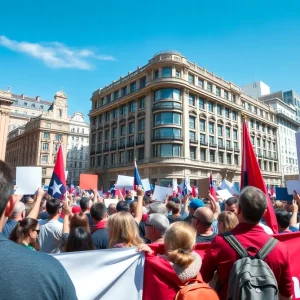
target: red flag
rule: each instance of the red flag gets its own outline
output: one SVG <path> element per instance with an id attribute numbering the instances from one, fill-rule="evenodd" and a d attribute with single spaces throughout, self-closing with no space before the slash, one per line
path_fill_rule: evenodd
<path id="1" fill-rule="evenodd" d="M 121 194 L 121 190 L 119 189 L 117 189 L 115 193 L 115 196 L 120 196 Z"/>
<path id="2" fill-rule="evenodd" d="M 212 174 L 210 174 L 209 185 L 209 189 L 210 193 L 214 198 L 216 201 L 217 199 L 216 191 L 215 191 L 213 182 L 212 178 Z"/>
<path id="3" fill-rule="evenodd" d="M 253 186 L 259 189 L 265 193 L 267 198 L 268 203 L 267 208 L 266 214 L 264 216 L 265 220 L 270 228 L 272 229 L 274 233 L 278 233 L 278 227 L 276 218 L 274 210 L 267 189 L 266 185 L 262 176 L 258 161 L 255 155 L 252 144 L 250 138 L 246 121 L 243 121 L 243 130 L 242 153 L 242 158 L 241 181 L 241 190 L 247 186 Z"/>
<path id="4" fill-rule="evenodd" d="M 197 197 L 197 194 L 195 186 L 193 184 L 192 189 L 192 195 L 193 197 Z"/>

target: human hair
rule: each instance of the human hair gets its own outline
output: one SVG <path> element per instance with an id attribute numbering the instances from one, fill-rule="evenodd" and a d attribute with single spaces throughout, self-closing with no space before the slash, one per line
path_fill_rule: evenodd
<path id="1" fill-rule="evenodd" d="M 116 208 L 117 212 L 129 212 L 129 206 L 126 201 L 119 201 L 117 204 Z"/>
<path id="2" fill-rule="evenodd" d="M 83 212 L 89 209 L 90 203 L 91 202 L 90 198 L 86 197 L 82 197 L 80 200 L 79 205 L 80 203 L 80 207 L 82 211 Z"/>
<path id="3" fill-rule="evenodd" d="M 91 235 L 85 228 L 81 227 L 74 227 L 76 228 L 71 229 L 65 246 L 65 252 L 70 252 L 83 251 L 94 250 L 95 248 Z"/>
<path id="4" fill-rule="evenodd" d="M 59 199 L 53 198 L 49 200 L 48 200 L 46 204 L 46 210 L 50 216 L 51 216 L 55 215 L 61 206 L 61 203 Z"/>
<path id="5" fill-rule="evenodd" d="M 181 209 L 181 205 L 177 203 L 176 203 L 172 209 L 172 214 L 174 215 L 178 215 L 179 214 Z"/>
<path id="6" fill-rule="evenodd" d="M 154 202 L 149 205 L 149 213 L 160 213 L 167 216 L 168 214 L 168 212 L 166 206 L 162 203 L 158 202 Z"/>
<path id="7" fill-rule="evenodd" d="M 22 244 L 25 238 L 27 238 L 30 234 L 30 230 L 35 230 L 38 224 L 39 224 L 37 220 L 32 218 L 25 218 L 22 220 L 17 222 L 17 224 L 12 231 L 9 237 L 9 239 L 13 241 L 18 244 Z M 37 241 L 35 241 L 30 244 L 37 250 L 39 250 L 39 245 Z"/>
<path id="8" fill-rule="evenodd" d="M 126 247 L 138 246 L 140 244 L 144 241 L 140 238 L 137 224 L 131 214 L 127 212 L 119 212 L 109 217 L 107 227 L 109 231 L 109 245 L 110 249 L 119 243 L 124 243 Z"/>
<path id="9" fill-rule="evenodd" d="M 102 221 L 106 216 L 106 207 L 104 203 L 94 203 L 91 208 L 90 213 L 92 218 L 97 221 Z"/>
<path id="10" fill-rule="evenodd" d="M 129 211 L 131 214 L 131 215 L 135 216 L 137 207 L 137 202 L 131 202 L 129 205 Z"/>
<path id="11" fill-rule="evenodd" d="M 169 226 L 169 221 L 167 217 L 159 213 L 155 213 L 150 215 L 149 216 L 147 223 L 155 227 L 155 228 L 162 236 L 164 235 L 166 231 Z"/>
<path id="12" fill-rule="evenodd" d="M 5 208 L 14 190 L 14 182 L 12 169 L 7 165 L 4 161 L 0 160 L 0 216 L 2 216 L 5 210 Z"/>
<path id="13" fill-rule="evenodd" d="M 232 197 L 228 198 L 225 202 L 226 205 L 230 206 L 234 204 L 237 204 L 238 202 L 238 198 L 236 197 Z"/>
<path id="14" fill-rule="evenodd" d="M 276 217 L 278 225 L 282 228 L 285 229 L 289 227 L 289 225 L 291 217 L 289 213 L 286 210 L 282 209 L 276 209 L 275 212 Z"/>
<path id="15" fill-rule="evenodd" d="M 14 219 L 21 216 L 22 214 L 26 209 L 25 204 L 22 202 L 20 201 L 15 204 L 12 214 L 9 217 L 9 219 Z M 25 214 L 24 215 L 25 217 Z"/>
<path id="16" fill-rule="evenodd" d="M 72 229 L 76 227 L 82 227 L 88 231 L 89 232 L 90 232 L 90 228 L 87 216 L 83 213 L 82 212 L 78 213 L 75 213 L 71 219 L 70 222 L 70 229 Z"/>
<path id="17" fill-rule="evenodd" d="M 180 221 L 172 224 L 166 231 L 164 240 L 166 252 L 167 257 L 169 261 L 182 268 L 186 268 L 193 262 L 194 258 L 192 254 L 194 247 L 196 239 L 196 230 L 187 222 Z"/>
<path id="18" fill-rule="evenodd" d="M 110 203 L 107 209 L 108 214 L 111 215 L 115 213 L 116 213 L 116 204 L 114 203 Z"/>
<path id="19" fill-rule="evenodd" d="M 274 206 L 275 210 L 276 209 L 284 208 L 284 206 L 283 202 L 279 201 L 275 201 Z"/>
<path id="20" fill-rule="evenodd" d="M 176 204 L 172 201 L 168 201 L 166 204 L 166 208 L 170 210 L 171 211 L 172 211 L 175 205 Z"/>
<path id="21" fill-rule="evenodd" d="M 236 214 L 230 211 L 224 211 L 218 215 L 218 222 L 223 223 L 224 232 L 228 232 L 235 228 L 238 223 L 239 223 L 237 218 Z"/>
<path id="22" fill-rule="evenodd" d="M 247 186 L 249 187 L 244 188 L 241 193 L 239 197 L 239 205 L 241 209 L 242 215 L 245 220 L 251 223 L 255 223 L 255 224 L 259 223 L 259 222 L 263 216 L 267 207 L 267 199 L 265 194 L 259 189 L 252 186 Z"/>

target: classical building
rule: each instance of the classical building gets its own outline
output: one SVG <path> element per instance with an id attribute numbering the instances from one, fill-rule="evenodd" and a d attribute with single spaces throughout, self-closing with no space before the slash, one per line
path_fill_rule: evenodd
<path id="1" fill-rule="evenodd" d="M 0 90 L 0 160 L 4 160 L 5 159 L 6 147 L 6 143 L 8 132 L 9 117 L 11 106 L 13 103 L 13 101 L 9 92 Z"/>
<path id="2" fill-rule="evenodd" d="M 89 124 L 85 122 L 83 114 L 77 112 L 69 119 L 70 131 L 68 137 L 67 161 L 68 177 L 68 181 L 71 182 L 77 183 L 79 180 L 80 173 L 84 173 L 88 168 L 89 139 Z"/>
<path id="3" fill-rule="evenodd" d="M 39 96 L 33 98 L 26 96 L 23 94 L 19 95 L 11 93 L 10 87 L 6 93 L 9 93 L 11 98 L 13 102 L 11 109 L 9 120 L 9 132 L 19 127 L 24 125 L 32 118 L 40 115 L 44 112 L 48 111 L 49 107 L 51 106 L 52 102 L 41 100 Z"/>
<path id="4" fill-rule="evenodd" d="M 92 94 L 92 108 L 90 112 L 90 171 L 99 174 L 99 183 L 106 188 L 115 182 L 118 174 L 133 175 L 133 160 L 136 156 L 141 178 L 149 178 L 151 182 L 165 185 L 183 182 L 184 177 L 194 185 L 199 178 L 208 177 L 211 171 L 214 179 L 218 184 L 224 177 L 234 182 L 240 182 L 242 114 L 248 118 L 251 137 L 266 183 L 280 186 L 281 180 L 277 154 L 277 134 L 278 126 L 275 122 L 275 113 L 272 107 L 246 94 L 237 86 L 187 60 L 184 56 L 176 52 L 163 52 L 157 54 L 144 66 L 97 91 Z"/>
<path id="5" fill-rule="evenodd" d="M 293 102 L 288 103 L 284 101 L 284 92 L 280 91 L 261 97 L 260 100 L 267 104 L 271 105 L 275 111 L 277 124 L 279 125 L 278 144 L 278 148 L 279 152 L 278 154 L 281 167 L 282 176 L 284 179 L 286 175 L 292 175 L 299 174 L 297 156 L 296 141 L 295 136 L 296 132 L 299 132 L 300 126 L 300 118 L 297 114 L 297 109 Z"/>

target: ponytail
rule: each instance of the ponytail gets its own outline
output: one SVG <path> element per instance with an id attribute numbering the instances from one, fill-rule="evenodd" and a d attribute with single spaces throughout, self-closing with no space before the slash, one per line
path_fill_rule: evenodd
<path id="1" fill-rule="evenodd" d="M 179 248 L 175 250 L 167 252 L 167 256 L 169 261 L 180 267 L 185 268 L 187 268 L 194 260 L 192 253 Z"/>
<path id="2" fill-rule="evenodd" d="M 16 226 L 15 227 L 12 231 L 9 237 L 9 239 L 13 241 L 18 244 L 21 244 L 24 239 L 25 236 L 24 231 L 21 225 L 21 221 L 18 221 Z"/>

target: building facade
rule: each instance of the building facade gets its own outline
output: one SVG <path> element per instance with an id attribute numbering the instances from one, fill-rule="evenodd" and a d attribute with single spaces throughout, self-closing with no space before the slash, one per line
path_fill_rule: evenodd
<path id="1" fill-rule="evenodd" d="M 106 188 L 115 182 L 118 174 L 133 176 L 133 160 L 136 156 L 141 178 L 149 178 L 151 182 L 165 185 L 179 183 L 185 178 L 192 184 L 196 184 L 198 179 L 206 177 L 212 172 L 213 178 L 217 183 L 226 178 L 234 182 L 240 182 L 242 114 L 249 119 L 249 130 L 266 183 L 280 186 L 281 180 L 277 155 L 277 128 L 273 108 L 242 92 L 239 87 L 192 63 L 178 52 L 163 52 L 156 55 L 144 66 L 92 94 L 92 108 L 90 112 L 90 171 L 99 174 L 99 183 Z M 262 155 L 266 149 L 266 156 Z"/>
<path id="2" fill-rule="evenodd" d="M 85 122 L 83 114 L 77 112 L 69 119 L 70 131 L 68 137 L 67 159 L 68 181 L 71 182 L 78 183 L 79 181 L 80 173 L 84 173 L 88 169 L 89 139 L 89 124 Z"/>
<path id="3" fill-rule="evenodd" d="M 299 118 L 300 116 L 300 95 L 296 92 L 293 90 L 289 90 L 291 91 L 287 91 L 283 92 L 283 99 L 285 103 L 290 104 L 294 106 L 296 110 L 296 114 Z"/>
<path id="4" fill-rule="evenodd" d="M 9 132 L 17 128 L 26 124 L 30 119 L 40 115 L 44 112 L 47 112 L 52 103 L 52 102 L 41 100 L 39 96 L 34 98 L 28 97 L 23 94 L 22 95 L 12 94 L 9 87 L 8 92 L 11 96 L 13 103 L 11 109 L 9 120 Z"/>
<path id="5" fill-rule="evenodd" d="M 283 178 L 289 175 L 299 174 L 297 157 L 296 140 L 295 136 L 296 132 L 299 132 L 300 126 L 300 118 L 297 114 L 297 110 L 293 102 L 288 104 L 284 100 L 284 93 L 280 91 L 262 97 L 260 98 L 263 102 L 272 106 L 275 111 L 277 124 L 279 125 L 278 138 L 278 144 L 279 152 L 278 154 Z"/>
<path id="6" fill-rule="evenodd" d="M 262 96 L 270 94 L 270 88 L 268 85 L 261 81 L 255 81 L 252 83 L 241 86 L 242 91 L 254 98 L 257 99 Z"/>
<path id="7" fill-rule="evenodd" d="M 0 90 L 0 160 L 4 160 L 5 159 L 6 147 L 6 143 L 8 132 L 9 121 L 9 117 L 11 109 L 11 105 L 13 104 L 13 101 L 9 92 Z"/>

